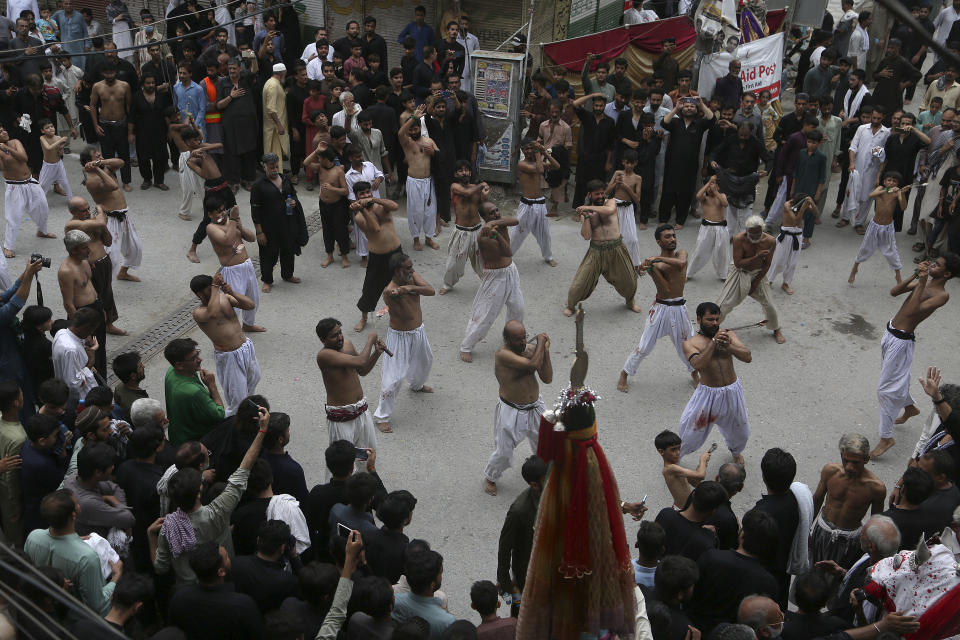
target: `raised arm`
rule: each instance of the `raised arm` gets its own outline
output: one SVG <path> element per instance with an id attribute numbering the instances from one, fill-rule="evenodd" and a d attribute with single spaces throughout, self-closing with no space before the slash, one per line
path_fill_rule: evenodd
<path id="1" fill-rule="evenodd" d="M 586 94 L 576 99 L 572 103 L 573 108 L 579 108 L 588 101 L 593 99 L 594 97 L 598 96 L 606 98 L 603 93 L 597 92 Z"/>

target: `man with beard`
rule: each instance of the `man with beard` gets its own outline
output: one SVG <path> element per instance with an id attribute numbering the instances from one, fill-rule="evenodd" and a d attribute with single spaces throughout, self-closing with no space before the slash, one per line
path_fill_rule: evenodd
<path id="1" fill-rule="evenodd" d="M 112 282 L 112 262 L 105 249 L 112 241 L 107 225 L 107 219 L 99 205 L 92 213 L 88 201 L 78 195 L 68 200 L 68 209 L 72 217 L 65 225 L 65 234 L 75 231 L 84 233 L 85 240 L 80 241 L 76 238 L 67 246 L 69 255 L 58 270 L 58 280 L 67 317 L 71 319 L 78 309 L 89 307 L 96 311 L 101 320 L 96 333 L 100 347 L 96 355 L 96 367 L 103 375 L 106 371 L 106 324 L 102 321 L 111 308 L 114 319 L 109 322 L 116 320 L 116 307 L 113 299 Z"/>
<path id="2" fill-rule="evenodd" d="M 865 84 L 866 76 L 865 72 L 861 69 L 855 69 L 850 72 L 848 80 L 848 88 L 842 99 L 840 116 L 843 121 L 851 120 L 857 117 L 860 112 L 861 105 L 872 104 L 872 97 Z"/>
<path id="3" fill-rule="evenodd" d="M 590 203 L 576 208 L 581 222 L 581 236 L 591 243 L 573 279 L 563 313 L 569 318 L 573 315 L 576 304 L 590 296 L 595 288 L 601 275 L 608 281 L 625 300 L 627 308 L 636 313 L 641 313 L 642 309 L 634 303 L 637 284 L 637 274 L 620 232 L 616 199 L 606 199 L 606 186 L 601 180 L 594 180 L 586 184 Z"/>
<path id="4" fill-rule="evenodd" d="M 164 182 L 164 174 L 167 168 L 168 149 L 163 142 L 166 138 L 167 128 L 163 115 L 164 111 L 170 104 L 169 94 L 157 93 L 157 76 L 151 75 L 143 75 L 141 90 L 134 95 L 128 127 L 128 141 L 135 144 L 139 161 L 139 168 L 143 181 L 141 189 L 147 189 L 153 186 L 168 192 L 169 188 Z"/>
<path id="5" fill-rule="evenodd" d="M 455 229 L 448 246 L 448 256 L 442 286 L 438 293 L 444 296 L 462 277 L 468 260 L 476 274 L 482 278 L 483 269 L 480 263 L 477 241 L 482 222 L 479 213 L 479 203 L 489 195 L 489 187 L 486 182 L 470 184 L 472 170 L 469 162 L 465 160 L 458 160 L 454 170 L 454 181 L 451 187 L 451 196 L 455 219 Z"/>
<path id="6" fill-rule="evenodd" d="M 502 218 L 497 206 L 489 201 L 481 202 L 479 213 L 484 222 L 477 239 L 479 260 L 484 266 L 480 285 L 475 296 L 465 334 L 460 350 L 460 359 L 465 362 L 472 362 L 472 349 L 485 335 L 503 308 L 507 307 L 507 320 L 523 320 L 524 302 L 519 280 L 519 274 L 513 261 L 508 231 L 508 227 L 519 224 L 515 218 Z"/>
<path id="7" fill-rule="evenodd" d="M 577 166 L 573 207 L 584 204 L 587 193 L 587 183 L 592 180 L 601 180 L 612 167 L 612 154 L 614 147 L 616 123 L 604 113 L 606 98 L 604 94 L 599 92 L 580 97 L 573 102 L 575 112 L 580 121 L 581 136 L 577 151 Z M 593 109 L 588 112 L 583 106 L 589 100 Z"/>
<path id="8" fill-rule="evenodd" d="M 733 261 L 728 270 L 728 274 L 718 301 L 721 322 L 735 306 L 739 305 L 748 296 L 758 301 L 763 307 L 766 327 L 772 330 L 777 343 L 781 344 L 786 341 L 780 329 L 777 312 L 770 299 L 770 288 L 766 275 L 770 265 L 776 242 L 774 238 L 763 231 L 764 221 L 760 216 L 753 215 L 745 221 L 746 231 L 738 234 L 733 239 Z"/>
<path id="9" fill-rule="evenodd" d="M 83 166 L 84 182 L 95 203 L 102 206 L 107 216 L 108 228 L 112 236 L 112 243 L 108 244 L 113 264 L 113 276 L 120 280 L 139 282 L 140 278 L 128 273 L 128 269 L 139 267 L 142 259 L 142 245 L 138 234 L 130 218 L 126 201 L 116 176 L 116 171 L 125 166 L 123 160 L 118 158 L 104 159 L 96 147 L 90 145 L 80 155 L 80 161 Z M 114 333 L 114 327 L 108 325 L 108 331 Z"/>
<path id="10" fill-rule="evenodd" d="M 922 130 L 916 126 L 916 117 L 911 113 L 903 113 L 900 119 L 899 126 L 894 127 L 884 147 L 884 159 L 879 174 L 897 172 L 901 177 L 901 186 L 912 185 L 914 176 L 917 157 L 921 150 L 931 143 L 931 139 Z M 893 215 L 894 229 L 898 232 L 902 230 L 904 213 L 904 208 L 897 201 Z"/>
<path id="11" fill-rule="evenodd" d="M 876 81 L 873 93 L 874 104 L 884 106 L 889 113 L 902 108 L 904 88 L 913 87 L 922 77 L 922 73 L 900 54 L 901 42 L 896 38 L 890 38 L 887 44 L 885 56 L 879 61 L 873 76 Z"/>
<path id="12" fill-rule="evenodd" d="M 117 80 L 117 66 L 106 61 L 98 68 L 104 79 L 92 85 L 90 103 L 90 113 L 95 131 L 99 137 L 103 155 L 108 158 L 119 158 L 124 162 L 120 166 L 124 191 L 130 191 L 131 173 L 129 165 L 129 144 L 127 136 L 127 120 L 132 100 L 131 86 L 126 82 Z"/>
<path id="13" fill-rule="evenodd" d="M 254 73 L 244 71 L 239 60 L 233 59 L 227 64 L 228 76 L 218 82 L 216 108 L 222 112 L 222 126 L 224 137 L 224 171 L 226 178 L 235 193 L 241 183 L 248 191 L 255 177 L 257 142 L 259 127 L 255 99 L 254 82 L 255 78 Z"/>
<path id="14" fill-rule="evenodd" d="M 433 389 L 425 384 L 432 366 L 433 356 L 422 319 L 421 296 L 435 296 L 435 289 L 414 270 L 411 259 L 401 251 L 390 257 L 389 266 L 393 275 L 391 281 L 384 290 L 383 297 L 389 312 L 390 323 L 385 352 L 391 357 L 382 367 L 381 390 L 378 406 L 374 414 L 377 429 L 385 433 L 392 433 L 390 421 L 397 395 L 404 380 L 408 381 L 412 392 L 432 393 Z"/>
<path id="15" fill-rule="evenodd" d="M 260 378 L 260 370 L 253 343 L 243 332 L 240 320 L 234 310 L 253 310 L 256 303 L 250 298 L 234 292 L 224 280 L 222 274 L 218 273 L 212 278 L 207 275 L 196 275 L 190 282 L 191 289 L 203 305 L 193 310 L 193 317 L 198 326 L 213 343 L 217 377 L 220 381 L 223 392 L 225 416 L 233 415 L 244 398 L 254 394 Z"/>
<path id="16" fill-rule="evenodd" d="M 216 193 L 223 202 L 228 211 L 238 207 L 233 191 L 222 176 L 219 166 L 212 153 L 221 151 L 224 145 L 219 142 L 201 143 L 201 134 L 196 128 L 187 128 L 180 135 L 181 139 L 189 153 L 185 160 L 187 168 L 198 176 L 203 182 L 203 189 L 205 194 Z M 191 246 L 187 253 L 188 259 L 192 262 L 198 263 L 199 259 L 196 252 L 198 246 L 206 236 L 206 228 L 210 221 L 208 216 L 204 215 L 193 236 Z"/>
<path id="17" fill-rule="evenodd" d="M 817 211 L 815 219 L 819 223 L 820 215 L 826 205 L 827 195 L 834 170 L 839 170 L 839 165 L 837 159 L 842 131 L 842 120 L 837 116 L 833 115 L 834 99 L 828 95 L 819 97 L 818 101 L 820 114 L 817 129 L 823 136 L 819 149 L 827 159 L 826 179 L 820 192 L 820 196 L 815 202 Z M 809 235 L 805 232 L 804 236 L 807 245 L 813 231 L 811 226 Z"/>
<path id="18" fill-rule="evenodd" d="M 813 495 L 813 512 L 816 516 L 809 540 L 811 565 L 826 561 L 832 561 L 844 569 L 850 569 L 865 552 L 861 547 L 861 523 L 869 508 L 873 514 L 882 514 L 886 491 L 884 483 L 865 467 L 871 457 L 868 438 L 856 433 L 846 433 L 839 439 L 841 463 L 828 463 L 822 468 L 819 483 Z"/>
<path id="19" fill-rule="evenodd" d="M 852 220 L 858 234 L 863 235 L 866 230 L 865 226 L 871 205 L 870 192 L 876 183 L 882 159 L 883 149 L 890 135 L 890 129 L 882 125 L 886 112 L 883 107 L 877 106 L 873 110 L 869 124 L 861 125 L 851 142 L 849 153 L 849 164 L 851 171 L 847 200 L 843 209 L 843 216 L 836 226 L 840 228 L 850 225 Z"/>
<path id="20" fill-rule="evenodd" d="M 716 173 L 719 190 L 727 198 L 726 220 L 729 227 L 729 235 L 734 236 L 742 230 L 746 218 L 752 215 L 757 183 L 767 172 L 759 169 L 762 163 L 766 163 L 767 155 L 764 143 L 755 134 L 748 123 L 744 122 L 738 126 L 737 135 L 728 137 L 714 151 L 710 166 Z"/>
<path id="21" fill-rule="evenodd" d="M 526 328 L 519 319 L 506 322 L 503 331 L 504 344 L 497 350 L 495 358 L 495 373 L 499 386 L 499 397 L 494 416 L 494 451 L 491 455 L 484 471 L 484 491 L 491 496 L 497 496 L 496 482 L 512 464 L 514 451 L 525 437 L 530 443 L 531 449 L 536 453 L 541 418 L 544 412 L 544 403 L 539 391 L 537 375 L 544 384 L 552 384 L 553 374 L 550 353 L 550 340 L 546 332 L 535 335 L 535 343 L 528 345 Z"/>
<path id="22" fill-rule="evenodd" d="M 436 233 L 437 217 L 437 198 L 431 161 L 433 156 L 440 151 L 432 139 L 422 135 L 421 120 L 426 111 L 426 105 L 420 105 L 413 114 L 402 123 L 398 135 L 408 166 L 406 184 L 408 225 L 410 233 L 413 238 L 413 248 L 418 251 L 422 250 L 419 236 L 423 235 L 425 243 L 433 249 L 439 249 L 439 245 L 433 238 Z"/>
<path id="23" fill-rule="evenodd" d="M 221 79 L 220 72 L 220 65 L 217 59 L 213 57 L 205 62 L 206 75 L 198 83 L 206 96 L 207 104 L 204 114 L 205 130 L 204 141 L 213 144 L 222 144 L 224 141 L 222 123 L 222 113 L 217 107 L 218 86 Z M 221 167 L 223 163 L 223 153 L 222 146 L 210 150 L 216 157 L 216 164 Z"/>
<path id="24" fill-rule="evenodd" d="M 265 331 L 264 327 L 255 324 L 256 313 L 259 303 L 259 293 L 255 270 L 246 250 L 245 241 L 252 241 L 256 239 L 252 230 L 243 227 L 240 217 L 239 209 L 236 205 L 230 206 L 216 194 L 208 194 L 204 200 L 205 217 L 209 220 L 205 231 L 220 262 L 220 275 L 231 290 L 254 302 L 251 308 L 242 307 L 237 309 L 237 314 L 242 317 L 241 330 L 245 332 L 260 332 Z"/>
<path id="25" fill-rule="evenodd" d="M 722 317 L 720 307 L 712 302 L 703 302 L 698 305 L 696 312 L 700 329 L 698 333 L 683 343 L 683 350 L 690 364 L 700 375 L 699 383 L 681 415 L 678 433 L 681 438 L 681 456 L 697 451 L 707 439 L 714 423 L 720 431 L 736 463 L 744 465 L 743 452 L 750 434 L 750 430 L 742 387 L 734 369 L 734 357 L 744 363 L 752 362 L 752 352 L 743 344 L 732 330 L 719 329 Z"/>
<path id="26" fill-rule="evenodd" d="M 369 259 L 364 278 L 361 295 L 357 305 L 361 313 L 361 318 L 353 329 L 357 332 L 362 331 L 367 322 L 368 314 L 376 309 L 376 305 L 384 289 L 392 278 L 392 272 L 389 267 L 389 262 L 393 254 L 402 253 L 400 242 L 394 224 L 393 213 L 399 208 L 396 202 L 373 196 L 371 183 L 361 181 L 353 185 L 355 199 L 350 206 L 354 221 L 367 237 L 369 252 Z"/>
<path id="27" fill-rule="evenodd" d="M 543 195 L 542 183 L 545 165 L 551 170 L 558 170 L 561 166 L 545 149 L 542 144 L 532 139 L 527 139 L 522 144 L 521 149 L 524 157 L 516 167 L 521 189 L 521 197 L 517 212 L 518 225 L 509 231 L 512 251 L 518 251 L 528 234 L 533 234 L 540 246 L 542 258 L 553 268 L 557 263 L 553 258 L 549 222 L 547 218 L 546 199 Z"/>
<path id="28" fill-rule="evenodd" d="M 655 238 L 662 251 L 659 255 L 646 259 L 641 266 L 640 274 L 649 273 L 656 288 L 656 300 L 649 312 L 639 344 L 626 360 L 618 380 L 617 389 L 625 394 L 628 390 L 628 375 L 636 375 L 641 361 L 652 352 L 658 340 L 666 335 L 670 337 L 684 365 L 691 374 L 695 385 L 699 383 L 699 375 L 684 356 L 683 343 L 693 335 L 693 328 L 688 316 L 683 293 L 687 277 L 687 251 L 677 249 L 676 232 L 671 224 L 660 224 L 655 231 Z"/>
<path id="29" fill-rule="evenodd" d="M 663 180 L 663 189 L 659 209 L 659 221 L 664 224 L 669 221 L 672 208 L 676 207 L 676 228 L 681 229 L 686 220 L 695 191 L 696 170 L 703 133 L 708 130 L 713 121 L 713 113 L 699 97 L 689 96 L 678 99 L 673 108 L 663 119 L 663 127 L 670 135 L 670 142 L 667 147 Z M 703 117 L 698 117 L 698 111 L 702 113 Z M 676 118 L 678 111 L 681 117 Z"/>
<path id="30" fill-rule="evenodd" d="M 255 226 L 261 262 L 262 292 L 270 293 L 273 283 L 273 269 L 279 259 L 281 270 L 281 279 L 292 284 L 298 284 L 302 281 L 294 275 L 295 256 L 299 255 L 308 238 L 304 215 L 295 190 L 288 177 L 281 173 L 282 159 L 273 153 L 266 153 L 261 159 L 265 175 L 252 186 L 250 196 L 251 216 Z"/>

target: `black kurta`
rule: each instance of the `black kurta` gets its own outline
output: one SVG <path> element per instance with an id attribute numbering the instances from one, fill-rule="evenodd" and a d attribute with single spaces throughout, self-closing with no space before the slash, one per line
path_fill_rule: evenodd
<path id="1" fill-rule="evenodd" d="M 291 251 L 299 256 L 301 248 L 307 244 L 308 236 L 303 210 L 297 198 L 296 192 L 288 177 L 283 174 L 281 189 L 277 189 L 272 182 L 265 177 L 258 179 L 252 187 L 250 197 L 252 223 L 260 225 L 267 239 L 267 247 L 277 250 Z M 292 215 L 286 215 L 286 200 L 289 195 L 298 201 Z"/>
<path id="2" fill-rule="evenodd" d="M 222 111 L 221 122 L 224 140 L 224 154 L 242 154 L 257 150 L 261 129 L 257 114 L 255 100 L 259 100 L 259 92 L 254 91 L 254 75 L 244 71 L 238 81 L 238 86 L 247 92 L 244 96 L 231 100 Z M 218 102 L 229 96 L 234 85 L 229 77 L 219 80 L 217 87 L 217 98 Z"/>

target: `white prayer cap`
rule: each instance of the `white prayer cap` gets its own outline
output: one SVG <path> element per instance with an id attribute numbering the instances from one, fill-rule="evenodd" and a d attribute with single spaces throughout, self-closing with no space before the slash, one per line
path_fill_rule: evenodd
<path id="1" fill-rule="evenodd" d="M 274 74 L 284 72 L 286 72 L 286 68 L 284 64 L 282 63 L 277 63 L 273 65 L 273 72 Z"/>

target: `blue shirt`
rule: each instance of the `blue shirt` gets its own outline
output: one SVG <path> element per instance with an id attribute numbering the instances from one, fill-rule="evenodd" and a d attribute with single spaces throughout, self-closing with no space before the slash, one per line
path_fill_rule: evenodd
<path id="1" fill-rule="evenodd" d="M 85 46 L 90 46 L 89 41 L 84 41 L 88 36 L 88 29 L 82 14 L 75 8 L 69 17 L 63 9 L 56 11 L 51 18 L 56 22 L 60 29 L 60 38 L 63 43 L 61 47 L 70 54 L 82 53 Z M 85 57 L 80 57 L 72 60 L 73 64 L 84 69 Z"/>
<path id="2" fill-rule="evenodd" d="M 655 578 L 656 567 L 651 568 L 640 566 L 637 559 L 633 559 L 632 564 L 634 572 L 636 584 L 653 589 L 655 588 L 654 576 Z"/>
<path id="3" fill-rule="evenodd" d="M 407 24 L 398 36 L 397 42 L 401 44 L 407 36 L 412 37 L 416 43 L 414 54 L 417 60 L 423 62 L 423 47 L 427 45 L 432 45 L 435 39 L 432 27 L 426 24 L 419 26 L 415 21 Z"/>
<path id="4" fill-rule="evenodd" d="M 39 450 L 28 441 L 22 447 L 20 453 L 22 461 L 20 473 L 23 498 L 23 519 L 24 531 L 29 532 L 36 528 L 44 528 L 47 524 L 40 512 L 40 503 L 44 496 L 56 490 L 63 479 L 67 460 L 58 456 L 51 450 Z"/>
<path id="5" fill-rule="evenodd" d="M 278 34 L 273 38 L 274 46 L 274 54 L 276 58 L 282 58 L 284 53 L 285 45 L 284 35 L 278 32 Z M 267 34 L 267 30 L 262 30 L 255 34 L 252 47 L 253 52 L 258 52 Z"/>
<path id="6" fill-rule="evenodd" d="M 419 596 L 410 592 L 396 593 L 392 616 L 397 622 L 402 623 L 416 617 L 424 619 L 430 626 L 430 640 L 439 640 L 444 630 L 456 621 L 455 617 L 442 608 L 440 598 L 433 597 Z"/>
<path id="7" fill-rule="evenodd" d="M 31 411 L 23 415 L 28 416 L 33 414 L 33 402 L 32 385 L 24 384 L 29 382 L 18 344 L 17 335 L 19 328 L 19 323 L 14 321 L 26 302 L 14 294 L 21 284 L 18 278 L 12 286 L 0 295 L 0 370 L 4 379 L 11 379 L 17 381 L 24 393 L 24 408 L 30 407 Z"/>
<path id="8" fill-rule="evenodd" d="M 186 122 L 188 113 L 192 115 L 194 122 L 199 128 L 205 138 L 205 112 L 207 105 L 207 97 L 205 92 L 197 82 L 191 82 L 189 86 L 184 86 L 180 80 L 173 86 L 175 106 L 181 111 L 182 122 Z"/>
<path id="9" fill-rule="evenodd" d="M 619 114 L 625 111 L 630 111 L 629 105 L 625 103 L 622 108 L 618 112 L 615 102 L 610 102 L 606 104 L 604 110 L 604 114 L 610 117 L 616 123 L 618 119 Z"/>

